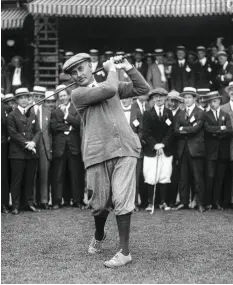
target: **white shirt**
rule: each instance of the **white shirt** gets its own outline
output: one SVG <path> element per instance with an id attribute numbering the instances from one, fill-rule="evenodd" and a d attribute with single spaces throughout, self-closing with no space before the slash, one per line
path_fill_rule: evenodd
<path id="1" fill-rule="evenodd" d="M 141 114 L 143 114 L 145 110 L 145 102 L 141 103 L 138 99 L 136 100 L 141 112 Z"/>
<path id="2" fill-rule="evenodd" d="M 192 106 L 188 107 L 186 107 L 186 111 L 188 114 L 190 116 L 194 109 L 196 105 L 195 106 L 195 102 Z"/>
<path id="3" fill-rule="evenodd" d="M 203 59 L 199 60 L 200 63 L 203 67 L 206 63 L 207 59 L 205 56 Z"/>
<path id="4" fill-rule="evenodd" d="M 26 108 L 22 108 L 22 107 L 18 105 L 18 108 L 19 110 L 22 114 L 23 116 L 26 112 Z"/>
<path id="5" fill-rule="evenodd" d="M 161 80 L 162 82 L 166 82 L 165 69 L 163 64 L 158 64 L 156 60 L 156 63 L 158 67 L 159 71 L 160 69 L 161 76 Z"/>
<path id="6" fill-rule="evenodd" d="M 98 62 L 92 62 L 92 72 L 94 72 L 97 68 Z"/>
<path id="7" fill-rule="evenodd" d="M 135 66 L 137 69 L 141 68 L 142 64 L 142 62 L 135 62 Z"/>
<path id="8" fill-rule="evenodd" d="M 12 85 L 14 86 L 18 86 L 22 84 L 21 79 L 21 68 L 15 68 L 14 75 L 13 73 Z"/>
<path id="9" fill-rule="evenodd" d="M 179 106 L 177 109 L 173 110 L 171 110 L 173 115 L 174 116 L 175 116 L 179 109 Z"/>
<path id="10" fill-rule="evenodd" d="M 42 129 L 42 105 L 35 105 L 34 108 L 36 115 L 38 115 L 38 111 L 40 111 L 40 118 L 38 118 L 39 120 L 40 129 Z"/>
<path id="11" fill-rule="evenodd" d="M 232 112 L 233 110 L 233 101 L 231 99 L 230 101 L 230 105 Z"/>
<path id="12" fill-rule="evenodd" d="M 228 62 L 227 60 L 223 66 L 223 70 L 225 70 L 228 64 Z"/>
<path id="13" fill-rule="evenodd" d="M 181 63 L 183 67 L 185 64 L 185 59 L 182 60 L 178 60 L 179 67 L 180 65 L 181 67 Z"/>
<path id="14" fill-rule="evenodd" d="M 200 104 L 199 107 L 199 108 L 204 111 L 208 112 L 210 110 L 210 106 L 208 105 L 205 110 Z"/>
<path id="15" fill-rule="evenodd" d="M 220 107 L 216 110 L 211 109 L 215 117 L 216 121 L 220 120 L 219 119 L 220 111 Z M 217 114 L 216 116 L 216 112 L 217 110 Z"/>
<path id="16" fill-rule="evenodd" d="M 163 116 L 164 106 L 165 105 L 163 105 L 159 107 L 156 105 L 154 107 L 156 112 L 159 118 L 161 112 L 161 116 Z"/>

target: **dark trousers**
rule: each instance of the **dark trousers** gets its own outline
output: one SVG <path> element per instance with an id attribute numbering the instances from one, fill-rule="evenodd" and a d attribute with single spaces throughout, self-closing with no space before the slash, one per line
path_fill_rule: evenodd
<path id="1" fill-rule="evenodd" d="M 233 161 L 230 162 L 231 170 L 231 203 L 233 203 Z"/>
<path id="2" fill-rule="evenodd" d="M 9 205 L 9 183 L 8 172 L 9 168 L 8 167 L 9 163 L 8 156 L 8 143 L 2 143 L 1 146 L 1 204 L 7 206 Z"/>
<path id="3" fill-rule="evenodd" d="M 53 205 L 57 204 L 60 205 L 62 200 L 63 195 L 63 189 L 67 189 L 66 184 L 64 188 L 64 180 L 66 172 L 66 162 L 67 164 L 67 169 L 69 174 L 70 184 L 71 191 L 73 200 L 73 204 L 78 203 L 82 203 L 83 198 L 84 194 L 84 172 L 83 165 L 81 157 L 81 154 L 77 155 L 71 154 L 67 146 L 62 156 L 54 159 L 53 161 L 52 178 L 52 201 Z"/>
<path id="4" fill-rule="evenodd" d="M 179 167 L 177 159 L 174 158 L 172 164 L 172 168 L 171 183 L 168 185 L 169 199 L 170 204 L 175 204 L 176 202 L 178 192 L 179 174 Z"/>
<path id="5" fill-rule="evenodd" d="M 207 174 L 208 172 L 207 179 L 206 204 L 209 205 L 215 205 L 220 203 L 221 194 L 223 189 L 223 181 L 225 174 L 225 173 L 227 166 L 227 161 L 225 160 L 208 160 L 207 163 Z"/>
<path id="6" fill-rule="evenodd" d="M 154 185 L 149 185 L 148 183 L 148 200 L 149 204 L 153 204 L 157 199 L 155 199 L 158 195 L 159 192 L 160 194 L 160 203 L 162 204 L 167 202 L 167 193 L 168 185 L 170 184 L 162 184 L 158 183 L 156 186 L 156 193 L 154 193 Z M 152 200 L 154 199 L 154 201 Z M 155 197 L 154 196 L 155 194 Z"/>
<path id="7" fill-rule="evenodd" d="M 136 187 L 135 200 L 135 204 L 137 207 L 139 203 L 138 200 L 138 195 L 142 193 L 141 192 L 140 189 L 141 191 L 143 184 L 142 186 L 143 182 L 143 175 L 142 171 L 143 167 L 143 158 L 141 157 L 137 159 L 136 172 Z M 141 198 L 141 195 L 140 196 Z"/>
<path id="8" fill-rule="evenodd" d="M 182 155 L 179 162 L 180 166 L 180 180 L 179 184 L 180 196 L 181 203 L 187 205 L 189 204 L 189 200 L 190 188 L 193 182 L 194 187 L 197 198 L 199 205 L 203 205 L 204 203 L 204 193 L 205 189 L 204 184 L 204 160 L 203 158 L 191 157 L 189 150 L 187 144 Z"/>
<path id="9" fill-rule="evenodd" d="M 33 204 L 33 194 L 34 178 L 36 173 L 37 163 L 37 159 L 27 159 L 29 160 L 21 159 L 11 159 L 11 182 L 10 189 L 12 197 L 12 202 L 13 208 L 15 208 L 19 209 L 20 205 L 21 197 L 22 194 L 24 198 L 24 205 L 27 206 L 32 206 Z"/>

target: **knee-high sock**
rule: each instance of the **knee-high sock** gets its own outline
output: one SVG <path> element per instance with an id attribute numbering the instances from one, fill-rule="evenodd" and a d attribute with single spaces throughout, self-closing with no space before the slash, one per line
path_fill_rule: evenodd
<path id="1" fill-rule="evenodd" d="M 95 239 L 99 241 L 101 241 L 103 239 L 104 235 L 104 229 L 107 218 L 109 213 L 106 211 L 104 211 L 104 212 L 97 216 L 94 216 L 95 224 L 95 230 L 96 228 L 95 235 Z"/>
<path id="2" fill-rule="evenodd" d="M 120 249 L 122 249 L 122 254 L 127 255 L 129 254 L 129 243 L 130 227 L 131 217 L 131 213 L 127 213 L 129 214 L 121 215 L 117 215 L 116 218 L 118 227 L 120 242 Z"/>

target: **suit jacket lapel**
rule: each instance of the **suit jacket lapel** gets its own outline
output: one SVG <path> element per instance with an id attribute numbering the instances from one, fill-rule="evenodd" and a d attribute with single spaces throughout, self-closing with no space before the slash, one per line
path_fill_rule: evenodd
<path id="1" fill-rule="evenodd" d="M 20 120 L 25 123 L 27 123 L 27 119 L 25 115 L 22 114 L 18 108 L 16 108 L 16 112 L 18 113 L 17 116 L 19 116 Z"/>

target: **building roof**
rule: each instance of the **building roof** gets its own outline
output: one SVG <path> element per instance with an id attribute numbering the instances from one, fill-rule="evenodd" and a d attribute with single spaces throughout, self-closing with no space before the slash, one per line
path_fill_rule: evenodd
<path id="1" fill-rule="evenodd" d="M 22 28 L 25 19 L 28 14 L 28 13 L 25 9 L 19 8 L 15 8 L 11 9 L 9 8 L 7 9 L 2 9 L 1 12 L 1 29 L 5 30 L 6 29 L 13 29 Z"/>
<path id="2" fill-rule="evenodd" d="M 233 11 L 233 5 L 229 5 L 230 2 L 226 0 L 94 0 L 33 0 L 28 6 L 29 13 L 36 15 L 42 15 L 74 17 L 91 17 L 128 18 L 151 17 L 176 17 L 199 16 L 214 15 L 231 14 Z"/>

